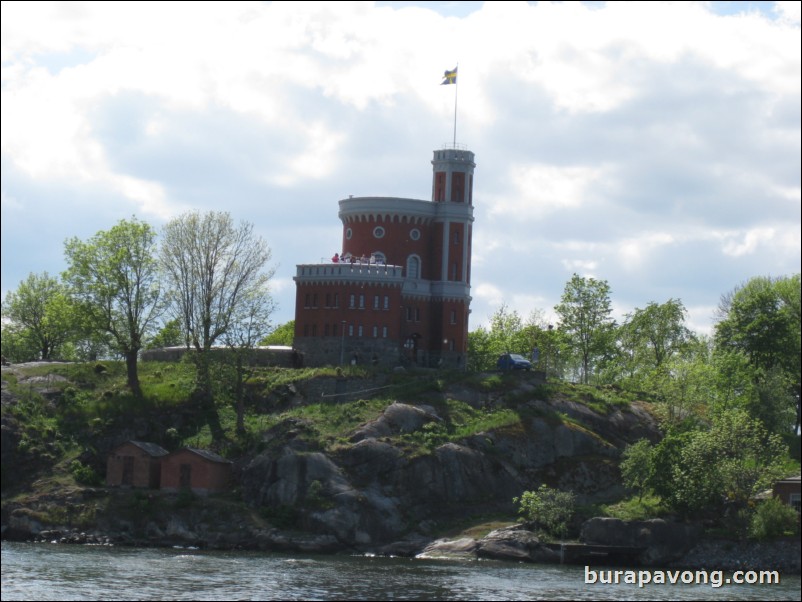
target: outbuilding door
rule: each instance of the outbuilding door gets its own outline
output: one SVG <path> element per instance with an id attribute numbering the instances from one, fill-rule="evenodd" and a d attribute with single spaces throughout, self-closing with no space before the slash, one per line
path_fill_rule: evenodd
<path id="1" fill-rule="evenodd" d="M 180 489 L 191 489 L 191 476 L 192 468 L 191 464 L 180 464 L 179 485 Z"/>
<path id="2" fill-rule="evenodd" d="M 123 463 L 123 467 L 121 485 L 128 486 L 133 486 L 134 460 L 134 456 L 122 456 Z"/>

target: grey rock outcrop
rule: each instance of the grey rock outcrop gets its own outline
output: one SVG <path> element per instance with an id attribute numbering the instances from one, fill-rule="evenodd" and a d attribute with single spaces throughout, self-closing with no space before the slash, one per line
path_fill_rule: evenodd
<path id="1" fill-rule="evenodd" d="M 243 469 L 241 481 L 245 500 L 254 507 L 292 507 L 302 515 L 301 528 L 335 537 L 346 546 L 375 550 L 415 533 L 422 537 L 435 532 L 438 521 L 447 520 L 456 512 L 466 514 L 493 511 L 514 512 L 512 498 L 545 482 L 576 492 L 580 503 L 614 498 L 623 491 L 616 463 L 621 449 L 610 440 L 626 444 L 632 432 L 640 433 L 634 426 L 643 418 L 616 411 L 613 415 L 623 434 L 611 426 L 598 427 L 609 434 L 608 439 L 577 421 L 560 421 L 544 410 L 540 401 L 521 405 L 523 420 L 518 426 L 491 430 L 411 454 L 403 436 L 427 429 L 427 424 L 443 422 L 435 407 L 395 402 L 386 407 L 379 417 L 354 430 L 347 442 L 328 454 L 310 449 L 286 435 L 304 427 L 299 424 L 278 425 L 268 434 L 269 447 Z M 533 557 L 551 553 L 542 548 L 536 554 L 525 540 L 513 544 L 488 539 L 483 548 L 485 555 Z M 604 424 L 606 418 L 576 403 L 562 408 L 592 423 Z M 400 547 L 413 550 L 418 543 Z M 649 431 L 649 421 L 641 430 Z"/>
<path id="2" fill-rule="evenodd" d="M 643 548 L 639 559 L 644 566 L 663 565 L 677 560 L 687 553 L 699 540 L 701 533 L 700 527 L 657 519 L 642 521 L 624 521 L 619 519 L 598 517 L 588 520 L 583 524 L 579 539 L 586 544 Z"/>

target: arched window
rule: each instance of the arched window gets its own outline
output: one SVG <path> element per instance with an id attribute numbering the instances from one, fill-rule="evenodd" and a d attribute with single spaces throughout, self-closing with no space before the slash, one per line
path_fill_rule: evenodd
<path id="1" fill-rule="evenodd" d="M 416 279 L 420 278 L 420 261 L 419 257 L 413 255 L 408 257 L 407 264 L 407 277 L 409 278 Z"/>

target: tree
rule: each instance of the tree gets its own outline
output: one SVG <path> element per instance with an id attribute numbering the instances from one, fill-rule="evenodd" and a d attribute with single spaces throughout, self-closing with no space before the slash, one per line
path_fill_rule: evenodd
<path id="1" fill-rule="evenodd" d="M 519 353 L 528 357 L 532 349 L 536 327 L 531 323 L 524 323 L 517 311 L 509 309 L 505 303 L 490 317 L 490 328 L 480 327 L 468 334 L 468 354 L 471 370 L 486 370 L 495 369 L 498 357 L 505 353 Z M 533 311 L 532 320 L 537 315 Z"/>
<path id="2" fill-rule="evenodd" d="M 720 511 L 726 501 L 733 502 L 742 507 L 757 493 L 770 486 L 773 481 L 784 474 L 783 464 L 786 457 L 786 448 L 778 435 L 769 434 L 762 423 L 750 417 L 744 411 L 735 410 L 721 413 L 708 428 L 693 431 L 675 452 L 669 469 L 661 471 L 661 478 L 664 482 L 661 492 L 670 507 L 685 514 L 708 510 Z"/>
<path id="3" fill-rule="evenodd" d="M 494 369 L 496 360 L 493 354 L 493 349 L 490 332 L 482 326 L 468 333 L 468 369 L 474 371 L 481 371 Z"/>
<path id="4" fill-rule="evenodd" d="M 659 369 L 668 360 L 677 353 L 681 351 L 692 337 L 692 333 L 684 324 L 687 312 L 680 300 L 670 299 L 661 305 L 651 301 L 644 310 L 636 308 L 634 312 L 628 315 L 623 328 L 631 332 L 630 338 L 636 357 L 636 362 L 640 363 L 649 369 Z"/>
<path id="5" fill-rule="evenodd" d="M 291 320 L 272 329 L 266 337 L 260 341 L 260 345 L 267 346 L 275 345 L 278 346 L 292 346 L 294 341 L 295 320 Z"/>
<path id="6" fill-rule="evenodd" d="M 523 328 L 523 322 L 517 311 L 509 309 L 506 304 L 502 304 L 498 311 L 491 317 L 490 326 L 491 337 L 494 347 L 493 351 L 496 356 L 506 353 L 521 353 L 525 355 L 530 351 Z"/>
<path id="7" fill-rule="evenodd" d="M 147 345 L 147 349 L 155 349 L 169 347 L 176 347 L 184 345 L 188 345 L 186 334 L 181 329 L 181 321 L 177 318 L 166 321 L 155 335 L 149 341 Z"/>
<path id="8" fill-rule="evenodd" d="M 25 281 L 20 282 L 17 290 L 8 293 L 3 304 L 3 355 L 14 361 L 24 361 L 36 359 L 49 360 L 58 357 L 59 350 L 72 336 L 75 332 L 74 310 L 71 305 L 66 289 L 60 281 L 45 272 L 41 274 L 30 273 Z"/>
<path id="9" fill-rule="evenodd" d="M 642 439 L 637 442 L 626 447 L 622 455 L 622 460 L 620 464 L 620 468 L 624 483 L 628 487 L 635 490 L 639 493 L 639 501 L 641 501 L 645 492 L 649 487 L 653 477 L 654 471 L 654 448 L 650 442 L 646 439 Z"/>
<path id="10" fill-rule="evenodd" d="M 171 288 L 170 303 L 175 316 L 181 320 L 182 327 L 189 337 L 197 370 L 196 395 L 208 419 L 213 438 L 217 440 L 222 439 L 223 433 L 215 407 L 210 369 L 209 351 L 223 335 L 229 332 L 239 312 L 264 290 L 274 271 L 265 268 L 272 254 L 264 240 L 254 235 L 252 223 L 243 222 L 237 227 L 228 213 L 210 212 L 202 215 L 197 212 L 188 212 L 170 221 L 164 228 L 161 252 L 161 262 Z"/>
<path id="11" fill-rule="evenodd" d="M 228 349 L 228 356 L 233 370 L 231 387 L 236 409 L 237 419 L 236 428 L 238 433 L 245 433 L 244 417 L 245 409 L 245 384 L 250 374 L 249 369 L 255 346 L 270 330 L 270 320 L 275 304 L 266 290 L 255 289 L 244 299 L 234 313 L 230 328 L 221 336 Z"/>
<path id="12" fill-rule="evenodd" d="M 777 278 L 759 277 L 753 278 L 733 291 L 723 296 L 719 308 L 720 321 L 715 326 L 716 349 L 719 354 L 742 354 L 752 368 L 752 377 L 756 385 L 770 379 L 776 384 L 778 377 L 786 381 L 786 406 L 797 413 L 793 431 L 797 433 L 800 425 L 800 382 L 802 378 L 802 338 L 800 334 L 800 274 L 790 277 Z M 783 431 L 789 431 L 792 424 L 787 424 Z"/>
<path id="13" fill-rule="evenodd" d="M 611 316 L 610 288 L 607 282 L 589 278 L 584 278 L 574 274 L 565 287 L 560 303 L 554 307 L 561 320 L 560 327 L 569 337 L 572 346 L 578 356 L 581 363 L 582 382 L 588 384 L 593 363 L 605 354 L 612 345 L 611 337 L 615 324 Z"/>
<path id="14" fill-rule="evenodd" d="M 109 336 L 111 348 L 124 356 L 127 370 L 127 386 L 137 398 L 142 394 L 138 376 L 138 356 L 162 309 L 160 284 L 156 252 L 156 234 L 150 225 L 133 218 L 129 220 L 122 220 L 108 231 L 100 231 L 86 242 L 73 238 L 65 242 L 65 253 L 68 264 L 64 277 L 91 328 Z"/>
<path id="15" fill-rule="evenodd" d="M 665 427 L 676 424 L 695 416 L 705 416 L 709 408 L 716 405 L 716 380 L 718 375 L 715 368 L 711 363 L 711 352 L 709 340 L 703 337 L 695 339 L 686 346 L 681 354 L 675 354 L 663 363 L 659 369 L 652 370 L 641 382 L 643 387 L 653 393 L 655 398 L 660 402 L 657 409 Z"/>

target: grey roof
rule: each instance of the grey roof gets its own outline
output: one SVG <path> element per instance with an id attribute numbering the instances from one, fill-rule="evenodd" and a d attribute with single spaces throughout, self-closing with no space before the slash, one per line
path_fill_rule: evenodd
<path id="1" fill-rule="evenodd" d="M 209 450 L 187 447 L 183 449 L 194 453 L 206 459 L 214 462 L 231 464 L 232 462 L 213 452 Z"/>
<path id="2" fill-rule="evenodd" d="M 168 454 L 169 452 L 160 446 L 154 443 L 148 442 L 142 442 L 130 440 L 126 442 L 135 445 L 150 455 L 156 457 L 160 457 Z"/>

